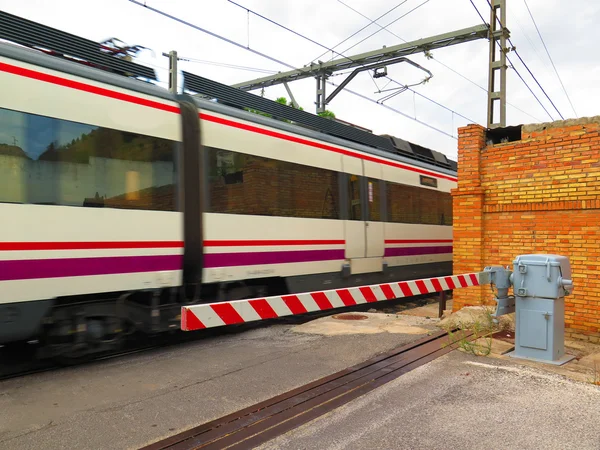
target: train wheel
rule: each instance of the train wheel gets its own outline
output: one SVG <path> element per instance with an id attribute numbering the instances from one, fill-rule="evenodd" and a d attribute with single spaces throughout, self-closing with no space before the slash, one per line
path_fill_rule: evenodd
<path id="1" fill-rule="evenodd" d="M 44 340 L 45 348 L 49 357 L 58 364 L 67 366 L 79 364 L 101 357 L 111 355 L 123 349 L 126 339 L 126 331 L 123 325 L 123 321 L 114 317 L 78 317 L 76 323 L 70 320 L 56 325 L 48 330 Z"/>

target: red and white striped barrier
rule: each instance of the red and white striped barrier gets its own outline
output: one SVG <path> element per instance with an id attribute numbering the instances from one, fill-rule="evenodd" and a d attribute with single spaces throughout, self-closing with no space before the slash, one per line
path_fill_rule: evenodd
<path id="1" fill-rule="evenodd" d="M 389 300 L 474 286 L 489 283 L 488 274 L 481 272 L 467 274 L 355 287 L 289 295 L 186 306 L 182 307 L 181 318 L 181 330 L 190 331 L 202 329 L 269 319 L 368 303 Z"/>

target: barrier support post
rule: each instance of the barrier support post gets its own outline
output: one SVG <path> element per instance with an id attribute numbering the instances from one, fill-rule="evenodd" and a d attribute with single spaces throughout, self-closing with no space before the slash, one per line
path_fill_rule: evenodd
<path id="1" fill-rule="evenodd" d="M 439 316 L 437 317 L 441 318 L 446 308 L 446 292 L 442 290 L 439 294 Z"/>

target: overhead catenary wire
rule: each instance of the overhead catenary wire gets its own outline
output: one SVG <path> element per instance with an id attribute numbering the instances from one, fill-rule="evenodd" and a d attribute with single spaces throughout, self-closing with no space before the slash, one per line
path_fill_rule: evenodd
<path id="1" fill-rule="evenodd" d="M 379 103 L 375 100 L 356 92 L 349 89 L 344 89 L 352 94 L 375 104 L 376 104 L 416 122 L 428 127 L 457 141 L 456 137 L 440 129 L 420 120 L 413 117 L 399 110 L 388 105 Z M 327 83 L 337 87 L 337 84 L 328 81 Z"/>
<path id="2" fill-rule="evenodd" d="M 251 12 L 253 14 L 291 33 L 327 50 L 337 54 L 339 56 L 347 59 L 356 63 L 352 58 L 347 56 L 343 53 L 328 47 L 296 31 L 246 7 L 232 0 L 226 0 L 230 3 L 238 7 Z M 409 87 L 408 89 L 423 98 L 447 110 L 456 114 L 464 119 L 473 123 L 476 123 L 476 121 L 463 115 L 420 93 L 415 91 Z M 430 0 L 426 0 L 419 5 L 392 22 L 393 23 L 409 14 L 413 11 L 427 3 Z M 407 86 L 394 80 L 387 76 L 385 78 L 389 79 L 396 84 L 400 85 L 401 89 L 406 89 Z M 375 32 L 369 36 L 372 36 L 378 32 Z M 364 67 L 364 63 L 360 65 Z"/>
<path id="3" fill-rule="evenodd" d="M 514 65 L 510 59 L 510 58 L 507 54 L 506 57 L 511 67 L 515 72 L 530 92 L 546 113 L 547 113 L 551 120 L 554 120 L 553 116 L 549 112 L 541 101 L 524 79 Z M 475 10 L 484 24 L 491 27 L 485 20 L 480 12 L 476 6 L 473 0 L 469 0 Z M 500 49 L 500 51 L 504 51 L 501 46 L 501 45 L 498 41 L 497 43 Z M 499 19 L 497 20 L 502 28 L 504 28 Z M 492 7 L 491 2 L 487 1 L 491 9 Z M 510 44 L 514 49 L 514 46 L 509 39 Z"/>
<path id="4" fill-rule="evenodd" d="M 536 57 L 544 67 L 545 70 L 549 72 L 552 70 L 547 60 L 543 58 L 537 47 L 529 36 L 526 30 L 519 20 L 518 16 L 514 14 L 510 14 L 510 21 L 516 24 L 520 31 L 520 35 L 524 36 L 527 41 L 531 47 Z"/>
<path id="5" fill-rule="evenodd" d="M 431 0 L 425 0 L 420 4 L 404 14 L 394 20 L 386 25 L 385 25 L 384 29 L 390 26 L 413 12 L 428 3 Z M 375 35 L 381 32 L 383 30 L 381 29 L 374 32 L 368 36 L 364 38 L 350 47 L 346 48 L 343 52 L 346 52 L 360 44 Z"/>
<path id="6" fill-rule="evenodd" d="M 285 66 L 289 68 L 296 68 L 277 59 L 239 43 L 198 26 L 165 12 L 152 7 L 143 2 L 136 0 L 127 0 L 133 3 L 178 22 L 210 35 L 216 38 L 238 47 L 274 62 Z"/>
<path id="7" fill-rule="evenodd" d="M 369 24 L 363 27 L 359 30 L 354 33 L 331 48 L 335 49 L 344 43 L 370 26 Z M 379 20 L 392 12 L 396 9 L 401 6 L 409 0 L 404 0 L 395 6 L 379 16 L 375 21 Z M 326 51 L 314 59 L 313 61 L 317 60 L 329 52 Z M 344 3 L 340 0 L 337 1 L 352 9 L 354 9 Z"/>
<path id="8" fill-rule="evenodd" d="M 228 68 L 247 71 L 262 73 L 267 74 L 276 74 L 278 71 L 257 68 L 251 67 L 232 64 L 218 62 L 198 59 L 196 58 L 182 56 L 177 58 L 178 60 L 196 63 Z"/>
<path id="9" fill-rule="evenodd" d="M 208 34 L 213 37 L 241 48 L 245 50 L 250 51 L 262 57 L 278 63 L 291 69 L 295 69 L 296 67 L 258 51 L 248 48 L 241 44 L 232 40 L 198 26 L 160 10 L 149 6 L 137 0 L 127 0 L 133 3 L 178 22 L 202 32 Z M 378 104 L 376 101 L 349 89 L 346 89 L 347 92 L 376 104 L 412 120 L 435 131 L 439 132 L 455 140 L 458 139 L 457 138 L 427 123 L 413 118 L 398 110 L 387 105 Z M 327 81 L 327 83 L 336 86 L 333 82 Z"/>
<path id="10" fill-rule="evenodd" d="M 542 43 L 550 61 L 563 90 L 571 106 L 576 117 L 577 117 L 577 114 L 569 96 L 557 70 L 552 58 L 547 47 L 539 29 L 531 11 L 528 5 L 527 0 L 524 0 L 525 5 L 534 24 L 535 28 Z"/>
<path id="11" fill-rule="evenodd" d="M 337 45 L 339 45 L 352 37 L 372 24 L 376 25 L 398 39 L 404 42 L 408 42 L 406 40 L 387 28 L 377 23 L 378 20 L 385 15 L 385 14 L 375 19 L 371 19 L 367 16 L 356 9 L 347 4 L 341 0 L 336 0 L 341 4 L 345 6 L 370 22 L 370 23 Z M 486 88 L 469 78 L 455 70 L 438 59 L 432 57 L 431 59 L 472 84 L 486 93 L 489 91 Z M 511 103 L 507 102 L 508 105 L 541 123 L 540 119 L 528 113 L 522 109 Z M 411 90 L 414 94 L 416 91 Z"/>

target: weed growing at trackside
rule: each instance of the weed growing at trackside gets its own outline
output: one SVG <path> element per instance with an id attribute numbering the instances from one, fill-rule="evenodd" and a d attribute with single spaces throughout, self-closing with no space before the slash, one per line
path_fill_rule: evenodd
<path id="1" fill-rule="evenodd" d="M 445 345 L 455 344 L 459 348 L 468 353 L 478 356 L 488 356 L 492 350 L 492 334 L 500 330 L 500 327 L 495 323 L 490 311 L 485 309 L 484 317 L 480 320 L 474 317 L 472 322 L 466 323 L 461 321 L 457 324 L 450 324 L 445 327 L 451 342 Z M 471 331 L 472 335 L 464 337 L 464 331 Z M 458 333 L 451 330 L 455 328 L 459 328 Z"/>
<path id="2" fill-rule="evenodd" d="M 592 384 L 599 386 L 600 386 L 600 373 L 598 370 L 597 363 L 595 362 L 592 376 L 588 381 Z"/>

